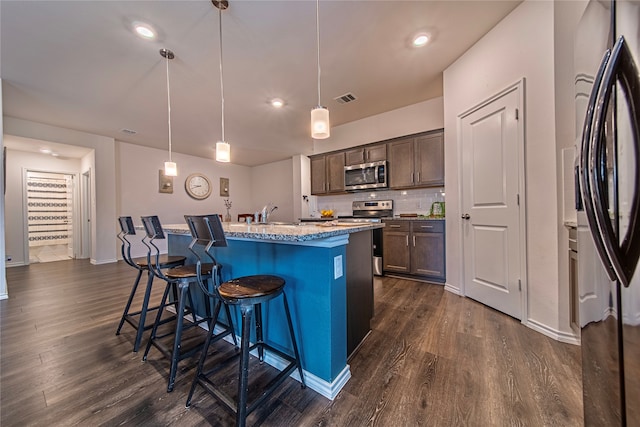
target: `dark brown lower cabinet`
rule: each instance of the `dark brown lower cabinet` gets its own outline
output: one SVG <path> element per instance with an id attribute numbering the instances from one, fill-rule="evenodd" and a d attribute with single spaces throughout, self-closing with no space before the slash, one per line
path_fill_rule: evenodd
<path id="1" fill-rule="evenodd" d="M 399 273 L 403 275 L 412 276 L 438 282 L 444 282 L 446 277 L 445 272 L 445 233 L 443 220 L 393 220 L 385 222 L 385 227 L 383 233 L 383 271 L 390 273 Z"/>

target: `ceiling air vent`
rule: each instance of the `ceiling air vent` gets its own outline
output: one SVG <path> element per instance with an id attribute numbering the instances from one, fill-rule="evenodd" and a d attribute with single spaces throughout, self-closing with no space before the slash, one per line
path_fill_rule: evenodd
<path id="1" fill-rule="evenodd" d="M 337 97 L 333 99 L 341 104 L 344 104 L 355 101 L 357 99 L 355 95 L 351 93 L 347 93 L 345 94 Z"/>
<path id="2" fill-rule="evenodd" d="M 137 134 L 137 131 L 124 128 L 126 129 L 121 129 L 121 132 L 129 135 L 133 135 Z"/>

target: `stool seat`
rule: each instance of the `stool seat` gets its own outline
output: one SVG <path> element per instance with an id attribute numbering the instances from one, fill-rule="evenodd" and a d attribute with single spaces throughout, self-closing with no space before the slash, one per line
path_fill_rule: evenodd
<path id="1" fill-rule="evenodd" d="M 230 300 L 229 303 L 233 303 L 232 300 L 241 300 L 267 296 L 279 293 L 283 288 L 285 284 L 285 280 L 277 276 L 269 275 L 251 275 L 232 279 L 221 284 L 219 289 L 220 296 L 226 300 Z M 251 303 L 249 300 L 247 303 Z"/>
<path id="2" fill-rule="evenodd" d="M 195 278 L 197 277 L 196 264 L 191 264 L 189 265 L 183 265 L 176 267 L 172 268 L 165 273 L 166 277 L 170 279 L 179 280 L 177 279 Z M 214 265 L 213 263 L 207 263 L 201 265 L 201 274 L 203 275 L 210 276 L 212 272 Z"/>
<path id="3" fill-rule="evenodd" d="M 186 257 L 182 256 L 176 256 L 160 255 L 159 260 L 159 265 L 162 269 L 175 267 L 182 264 L 186 261 Z M 148 269 L 147 257 L 142 258 L 137 258 L 133 260 L 139 267 L 143 268 Z M 152 264 L 155 264 L 155 260 L 152 260 Z"/>

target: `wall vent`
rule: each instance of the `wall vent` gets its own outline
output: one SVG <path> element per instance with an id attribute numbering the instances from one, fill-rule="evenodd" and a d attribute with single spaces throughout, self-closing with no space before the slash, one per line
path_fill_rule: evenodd
<path id="1" fill-rule="evenodd" d="M 137 134 L 137 131 L 124 128 L 126 129 L 121 129 L 121 132 L 129 135 L 133 135 Z"/>
<path id="2" fill-rule="evenodd" d="M 355 101 L 357 99 L 355 95 L 351 93 L 347 93 L 345 94 L 337 97 L 333 99 L 341 104 L 344 104 Z"/>

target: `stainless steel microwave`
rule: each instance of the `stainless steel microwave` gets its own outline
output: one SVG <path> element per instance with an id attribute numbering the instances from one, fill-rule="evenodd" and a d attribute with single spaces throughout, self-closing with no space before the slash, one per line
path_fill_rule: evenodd
<path id="1" fill-rule="evenodd" d="M 385 188 L 388 186 L 387 169 L 387 161 L 377 161 L 374 162 L 348 166 L 344 166 L 345 181 L 345 190 L 354 190 L 380 188 Z"/>

